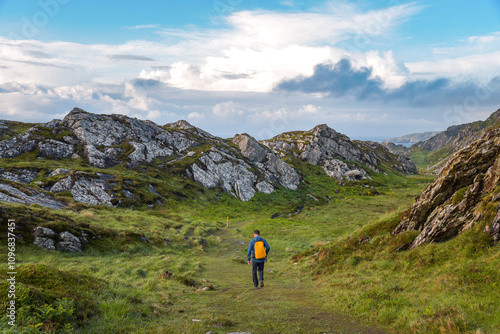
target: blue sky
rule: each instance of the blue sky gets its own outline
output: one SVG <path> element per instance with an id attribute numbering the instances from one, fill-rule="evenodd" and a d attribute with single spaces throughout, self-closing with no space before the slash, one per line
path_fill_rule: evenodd
<path id="1" fill-rule="evenodd" d="M 468 1 L 333 1 L 293 0 L 271 1 L 256 0 L 162 1 L 0 0 L 0 118 L 29 121 L 45 121 L 63 117 L 75 105 L 96 113 L 123 113 L 134 117 L 150 119 L 160 124 L 184 119 L 216 135 L 228 137 L 241 132 L 247 132 L 261 139 L 289 130 L 306 130 L 322 122 L 354 138 L 379 139 L 408 133 L 443 129 L 450 125 L 484 118 L 500 107 L 500 2 L 496 0 Z"/>

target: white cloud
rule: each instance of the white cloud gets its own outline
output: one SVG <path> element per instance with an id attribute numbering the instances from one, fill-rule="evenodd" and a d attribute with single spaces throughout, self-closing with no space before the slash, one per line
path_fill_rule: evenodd
<path id="1" fill-rule="evenodd" d="M 242 109 L 242 105 L 238 103 L 236 103 L 232 101 L 226 101 L 228 102 L 224 102 L 216 104 L 213 108 L 212 112 L 215 117 L 225 118 L 230 117 L 237 116 L 241 116 L 245 113 Z"/>
<path id="2" fill-rule="evenodd" d="M 126 27 L 128 29 L 133 30 L 150 29 L 156 29 L 160 27 L 160 25 L 158 24 L 148 24 L 144 25 L 138 25 Z"/>
<path id="3" fill-rule="evenodd" d="M 437 60 L 408 63 L 405 64 L 409 70 L 411 76 L 416 77 L 434 78 L 437 77 L 455 78 L 455 80 L 461 80 L 474 78 L 484 84 L 496 76 L 500 75 L 500 51 L 497 51 L 488 53 L 468 55 L 460 57 L 448 58 Z"/>

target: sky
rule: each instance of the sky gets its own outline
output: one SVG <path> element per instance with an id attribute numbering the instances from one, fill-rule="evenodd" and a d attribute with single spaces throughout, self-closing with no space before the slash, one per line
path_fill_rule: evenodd
<path id="1" fill-rule="evenodd" d="M 353 139 L 376 140 L 419 132 L 445 130 L 448 126 L 486 118 L 500 107 L 500 0 L 463 1 L 449 0 L 431 1 L 369 0 L 349 1 L 286 0 L 200 0 L 194 1 L 0 0 L 0 119 L 41 122 L 64 117 L 74 106 L 96 113 L 118 113 L 153 121 L 160 125 L 183 119 L 215 135 L 227 138 L 245 132 L 259 139 L 266 139 L 286 131 L 308 130 L 319 124 L 326 124 Z"/>

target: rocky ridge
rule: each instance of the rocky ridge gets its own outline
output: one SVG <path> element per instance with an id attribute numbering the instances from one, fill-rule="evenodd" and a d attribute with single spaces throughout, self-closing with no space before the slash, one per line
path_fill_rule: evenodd
<path id="1" fill-rule="evenodd" d="M 1 200 L 13 203 L 36 204 L 58 208 L 64 206 L 64 198 L 69 196 L 76 201 L 90 205 L 102 205 L 115 206 L 133 202 L 140 197 L 147 197 L 148 205 L 167 201 L 167 195 L 163 194 L 156 184 L 133 185 L 120 174 L 104 172 L 109 168 L 122 164 L 127 168 L 139 172 L 147 168 L 190 179 L 206 189 L 218 188 L 244 201 L 249 201 L 257 192 L 272 193 L 279 187 L 296 190 L 302 180 L 297 171 L 282 159 L 293 155 L 309 163 L 322 166 L 327 174 L 340 180 L 359 180 L 367 177 L 370 172 L 382 172 L 385 167 L 401 173 L 410 174 L 416 171 L 410 159 L 391 154 L 378 143 L 353 141 L 325 125 L 318 126 L 310 131 L 299 132 L 295 135 L 284 134 L 267 141 L 260 142 L 247 134 L 239 134 L 230 139 L 218 138 L 182 120 L 161 126 L 149 121 L 141 120 L 123 115 L 99 115 L 75 108 L 62 119 L 40 124 L 15 123 L 17 128 L 28 128 L 24 133 L 17 133 L 9 127 L 9 121 L 0 121 L 0 129 L 5 134 L 0 141 L 0 159 L 25 159 L 20 156 L 27 154 L 26 159 L 61 160 L 66 162 L 51 164 L 58 167 L 73 166 L 69 168 L 48 169 L 43 167 L 16 168 L 8 167 L 0 168 L 0 178 L 11 183 L 2 183 Z M 75 166 L 91 166 L 91 173 Z M 150 195 L 137 194 L 137 186 Z"/>
<path id="2" fill-rule="evenodd" d="M 240 144 L 232 145 L 231 141 L 218 138 L 181 120 L 161 126 L 149 121 L 140 120 L 122 115 L 96 115 L 75 107 L 63 120 L 54 120 L 50 122 L 33 126 L 24 133 L 0 141 L 0 158 L 14 158 L 24 153 L 35 152 L 39 159 L 85 159 L 91 167 L 106 169 L 124 162 L 128 168 L 137 168 L 144 164 L 151 164 L 157 158 L 159 168 L 169 168 L 176 163 L 186 158 L 192 158 L 193 162 L 184 169 L 184 174 L 208 189 L 221 186 L 223 190 L 245 201 L 250 199 L 258 192 L 272 193 L 277 185 L 290 189 L 296 189 L 300 181 L 297 173 L 271 151 L 247 135 L 237 135 L 234 140 Z M 100 173 L 93 175 L 76 170 L 66 170 L 70 175 L 60 180 L 49 188 L 41 182 L 42 189 L 49 193 L 70 192 L 75 200 L 86 204 L 97 205 L 101 204 L 112 205 L 121 204 L 117 200 L 111 175 Z M 39 171 L 27 170 L 0 170 L 0 178 L 16 182 L 29 183 L 36 179 Z M 29 202 L 29 198 L 20 199 L 18 193 L 8 187 L 9 197 L 3 196 L 7 200 L 14 203 Z M 248 154 L 247 149 L 253 145 L 260 147 L 264 155 L 258 159 Z M 122 189 L 127 198 L 134 198 L 133 192 L 128 189 Z M 10 131 L 6 122 L 1 122 L 0 129 Z M 27 184 L 23 189 L 31 189 Z"/>
<path id="3" fill-rule="evenodd" d="M 425 243 L 444 241 L 449 239 L 470 228 L 479 222 L 485 221 L 486 229 L 497 243 L 500 238 L 500 212 L 499 208 L 500 198 L 500 129 L 496 128 L 485 132 L 473 143 L 459 151 L 451 157 L 432 184 L 420 194 L 409 213 L 400 223 L 393 232 L 394 235 L 404 232 L 416 230 L 420 232 L 413 242 L 409 247 L 415 247 Z"/>
<path id="4" fill-rule="evenodd" d="M 319 125 L 308 131 L 300 131 L 285 133 L 261 142 L 281 157 L 292 156 L 312 164 L 322 166 L 326 173 L 340 181 L 346 180 L 348 181 L 366 178 L 370 171 L 382 172 L 381 166 L 383 165 L 395 171 L 406 174 L 413 174 L 417 172 L 414 164 L 409 158 L 391 153 L 380 144 L 369 141 L 352 141 L 345 135 L 337 132 L 326 125 Z"/>

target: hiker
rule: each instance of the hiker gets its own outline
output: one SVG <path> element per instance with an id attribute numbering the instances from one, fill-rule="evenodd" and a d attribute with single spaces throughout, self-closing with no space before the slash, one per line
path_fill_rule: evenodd
<path id="1" fill-rule="evenodd" d="M 264 287 L 264 264 L 267 260 L 267 256 L 270 250 L 270 247 L 266 240 L 260 237 L 260 231 L 255 229 L 254 234 L 254 238 L 250 241 L 247 254 L 247 261 L 250 266 L 252 261 L 253 264 L 252 269 L 252 275 L 254 287 L 258 287 L 259 280 L 260 280 L 260 287 Z M 259 279 L 258 279 L 257 274 L 258 270 Z"/>

